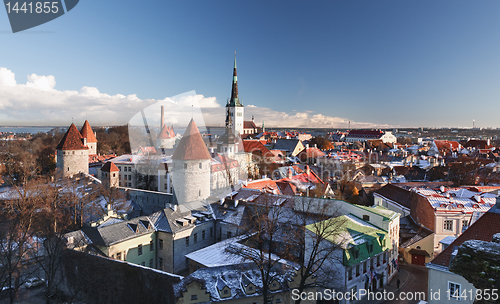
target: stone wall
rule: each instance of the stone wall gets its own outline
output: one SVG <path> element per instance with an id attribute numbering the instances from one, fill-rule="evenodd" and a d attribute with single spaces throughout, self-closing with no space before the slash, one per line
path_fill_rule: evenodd
<path id="1" fill-rule="evenodd" d="M 62 173 L 64 177 L 70 177 L 78 173 L 82 172 L 88 174 L 89 170 L 88 161 L 88 150 L 57 150 L 57 156 L 56 169 Z"/>
<path id="2" fill-rule="evenodd" d="M 141 207 L 142 210 L 141 215 L 148 215 L 166 208 L 169 204 L 173 203 L 173 195 L 171 194 L 144 190 L 128 188 L 119 187 L 119 189 L 125 193 L 126 197 L 134 202 Z"/>
<path id="3" fill-rule="evenodd" d="M 135 303 L 175 303 L 175 298 L 172 286 L 180 281 L 181 277 L 171 274 L 124 262 L 76 251 L 67 250 L 64 252 L 63 265 L 63 269 L 65 288 L 64 292 L 68 301 L 80 303 L 106 303 L 110 304 Z"/>
<path id="4" fill-rule="evenodd" d="M 205 199 L 210 196 L 210 160 L 173 160 L 173 188 L 178 204 L 182 204 L 188 202 Z"/>

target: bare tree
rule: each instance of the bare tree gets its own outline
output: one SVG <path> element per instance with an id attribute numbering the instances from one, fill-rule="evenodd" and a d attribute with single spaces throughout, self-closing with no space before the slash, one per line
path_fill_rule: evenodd
<path id="1" fill-rule="evenodd" d="M 272 303 L 272 294 L 269 289 L 269 285 L 278 274 L 275 269 L 286 260 L 282 257 L 289 257 L 292 247 L 289 242 L 284 241 L 284 236 L 286 233 L 285 226 L 281 225 L 280 221 L 285 215 L 285 208 L 276 203 L 277 197 L 272 195 L 262 194 L 258 205 L 246 206 L 252 209 L 249 213 L 253 215 L 248 219 L 247 232 L 247 238 L 239 244 L 234 244 L 228 248 L 228 252 L 241 256 L 252 265 L 256 267 L 260 273 L 262 284 L 262 292 L 264 304 Z M 279 255 L 272 252 L 280 251 Z"/>
<path id="2" fill-rule="evenodd" d="M 333 261 L 338 260 L 338 255 L 341 243 L 330 242 L 340 238 L 342 231 L 343 220 L 333 220 L 332 218 L 339 216 L 339 207 L 333 203 L 328 203 L 333 201 L 322 200 L 322 202 L 305 198 L 296 202 L 293 219 L 287 221 L 294 224 L 294 229 L 290 229 L 288 236 L 291 242 L 295 242 L 300 250 L 300 255 L 296 261 L 300 266 L 297 273 L 299 278 L 297 288 L 300 293 L 311 288 L 328 286 L 334 278 L 336 272 L 335 269 L 330 269 Z M 295 302 L 297 304 L 301 302 L 300 296 Z"/>

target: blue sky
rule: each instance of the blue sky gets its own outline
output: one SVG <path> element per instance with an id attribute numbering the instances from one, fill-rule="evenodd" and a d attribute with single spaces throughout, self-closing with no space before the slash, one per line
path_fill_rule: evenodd
<path id="1" fill-rule="evenodd" d="M 351 120 L 354 127 L 470 127 L 474 118 L 478 127 L 500 127 L 500 85 L 500 1 L 201 1 L 106 1 L 82 0 L 73 10 L 53 21 L 30 30 L 12 35 L 6 12 L 0 12 L 0 65 L 3 69 L 4 84 L 15 75 L 16 87 L 2 90 L 2 81 L 0 77 L 0 124 L 56 124 L 64 125 L 78 119 L 95 117 L 95 125 L 126 123 L 137 110 L 159 100 L 192 90 L 210 101 L 215 121 L 224 116 L 223 109 L 215 109 L 214 103 L 222 107 L 230 95 L 233 54 L 237 51 L 239 89 L 242 102 L 249 106 L 245 112 L 254 114 L 257 122 L 265 119 L 266 125 L 347 127 L 347 120 Z M 44 94 L 36 94 L 26 77 L 34 74 L 30 83 L 49 82 Z M 84 87 L 93 88 L 93 105 Z M 30 102 L 30 96 L 40 105 L 39 109 Z M 52 97 L 58 100 L 58 104 L 51 104 Z"/>

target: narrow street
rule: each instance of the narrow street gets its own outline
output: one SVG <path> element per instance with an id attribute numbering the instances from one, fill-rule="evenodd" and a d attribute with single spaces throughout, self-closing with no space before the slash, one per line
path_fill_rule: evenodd
<path id="1" fill-rule="evenodd" d="M 355 304 L 415 304 L 419 302 L 419 300 L 427 300 L 428 272 L 426 266 L 420 266 L 404 264 L 400 264 L 400 270 L 394 277 L 389 284 L 376 291 L 381 293 L 385 292 L 394 294 L 395 298 L 394 300 L 368 300 L 366 297 Z M 416 294 L 424 292 L 426 298 L 416 298 Z M 407 298 L 412 297 L 412 299 L 408 300 L 407 299 L 399 300 L 403 293 L 404 293 Z M 397 289 L 397 280 L 400 279 L 400 290 Z"/>

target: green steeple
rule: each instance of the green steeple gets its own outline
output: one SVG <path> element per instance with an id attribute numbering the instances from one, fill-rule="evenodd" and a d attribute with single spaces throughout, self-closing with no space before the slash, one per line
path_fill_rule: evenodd
<path id="1" fill-rule="evenodd" d="M 231 95 L 230 101 L 228 105 L 230 107 L 243 107 L 239 100 L 238 90 L 237 75 L 236 55 L 235 51 L 234 64 L 233 73 L 233 77 Z"/>

